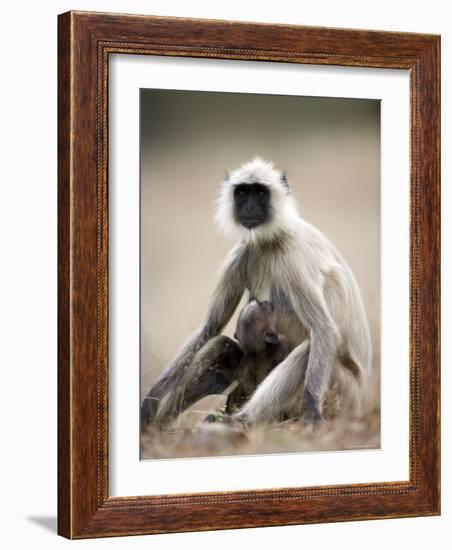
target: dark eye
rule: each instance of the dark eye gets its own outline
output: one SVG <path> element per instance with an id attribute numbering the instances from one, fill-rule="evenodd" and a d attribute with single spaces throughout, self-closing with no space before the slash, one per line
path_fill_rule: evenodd
<path id="1" fill-rule="evenodd" d="M 259 190 L 261 191 L 258 191 L 258 195 L 261 197 L 264 197 L 265 196 L 265 192 L 263 190 Z"/>
<path id="2" fill-rule="evenodd" d="M 238 195 L 243 196 L 245 195 L 245 191 L 243 190 L 238 190 Z"/>

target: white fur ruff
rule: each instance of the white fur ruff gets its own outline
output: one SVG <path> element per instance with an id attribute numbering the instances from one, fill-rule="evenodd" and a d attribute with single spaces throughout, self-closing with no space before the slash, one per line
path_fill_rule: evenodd
<path id="1" fill-rule="evenodd" d="M 292 233 L 299 219 L 296 202 L 290 194 L 288 187 L 279 171 L 274 168 L 273 163 L 257 157 L 242 165 L 225 178 L 221 185 L 220 192 L 216 205 L 216 221 L 219 228 L 227 237 L 250 241 L 271 240 L 283 233 Z M 251 184 L 256 182 L 266 185 L 270 191 L 272 208 L 270 221 L 251 230 L 244 227 L 236 222 L 234 216 L 234 202 L 233 198 L 234 186 L 240 184 Z"/>

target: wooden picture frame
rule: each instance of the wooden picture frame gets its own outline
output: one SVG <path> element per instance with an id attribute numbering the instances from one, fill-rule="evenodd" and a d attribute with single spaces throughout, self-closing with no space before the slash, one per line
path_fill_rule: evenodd
<path id="1" fill-rule="evenodd" d="M 440 514 L 440 176 L 440 38 L 433 35 L 310 27 L 81 12 L 69 12 L 59 16 L 58 60 L 58 233 L 58 532 L 65 537 L 77 538 L 297 524 L 432 515 Z M 411 140 L 410 161 L 410 448 L 408 481 L 281 489 L 132 497 L 109 497 L 108 484 L 108 105 L 107 99 L 109 55 L 114 53 L 198 57 L 349 66 L 408 69 L 410 74 Z"/>

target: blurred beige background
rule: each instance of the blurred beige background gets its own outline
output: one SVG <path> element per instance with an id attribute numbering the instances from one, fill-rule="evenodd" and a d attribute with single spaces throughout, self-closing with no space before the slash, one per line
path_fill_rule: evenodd
<path id="1" fill-rule="evenodd" d="M 141 90 L 141 392 L 143 397 L 151 384 L 201 322 L 223 258 L 231 246 L 216 229 L 213 222 L 214 202 L 223 173 L 258 155 L 273 161 L 278 168 L 287 171 L 288 180 L 303 217 L 321 230 L 334 242 L 354 271 L 362 292 L 371 327 L 375 369 L 374 398 L 379 396 L 380 298 L 380 102 L 375 100 L 366 100 L 158 90 Z M 225 333 L 233 334 L 234 318 Z"/>

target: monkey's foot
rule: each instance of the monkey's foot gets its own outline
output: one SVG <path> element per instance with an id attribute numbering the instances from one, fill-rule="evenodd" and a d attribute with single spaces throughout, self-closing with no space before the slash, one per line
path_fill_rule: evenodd
<path id="1" fill-rule="evenodd" d="M 204 418 L 203 422 L 208 423 L 215 423 L 232 424 L 232 417 L 228 414 L 221 411 L 215 411 L 211 413 L 210 413 Z"/>
<path id="2" fill-rule="evenodd" d="M 241 412 L 233 415 L 233 420 L 238 424 L 244 427 L 250 426 L 251 424 L 248 413 L 247 413 L 243 411 Z"/>
<path id="3" fill-rule="evenodd" d="M 319 422 L 322 418 L 319 405 L 316 399 L 314 399 L 312 395 L 309 391 L 305 391 L 302 398 L 301 414 L 300 416 L 301 420 L 306 422 L 315 424 Z"/>

